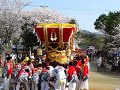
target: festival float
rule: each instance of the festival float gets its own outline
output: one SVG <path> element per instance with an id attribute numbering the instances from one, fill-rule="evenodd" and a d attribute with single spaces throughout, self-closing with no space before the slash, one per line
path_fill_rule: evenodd
<path id="1" fill-rule="evenodd" d="M 51 24 L 40 24 L 35 27 L 35 31 L 41 42 L 41 43 L 45 45 L 45 48 L 47 53 L 46 57 L 47 55 L 46 61 L 53 62 L 51 61 L 56 61 L 62 64 L 64 64 L 68 62 L 69 62 L 69 57 L 74 50 L 74 41 L 75 35 L 77 31 L 77 25 L 73 24 L 59 24 L 53 23 Z"/>

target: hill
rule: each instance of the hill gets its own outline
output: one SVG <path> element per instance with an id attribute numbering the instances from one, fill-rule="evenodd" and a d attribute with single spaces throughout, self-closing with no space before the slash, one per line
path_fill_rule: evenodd
<path id="1" fill-rule="evenodd" d="M 102 33 L 100 32 L 91 32 L 87 30 L 81 30 L 81 32 L 88 35 L 93 34 L 95 34 L 97 36 L 102 36 Z"/>

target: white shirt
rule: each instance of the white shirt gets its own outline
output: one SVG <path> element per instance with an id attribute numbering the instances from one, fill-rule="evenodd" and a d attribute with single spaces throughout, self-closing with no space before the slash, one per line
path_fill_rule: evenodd
<path id="1" fill-rule="evenodd" d="M 35 59 L 35 57 L 33 55 L 29 58 L 31 59 Z"/>
<path id="2" fill-rule="evenodd" d="M 99 67 L 102 63 L 102 58 L 100 56 L 97 60 L 97 64 Z"/>
<path id="3" fill-rule="evenodd" d="M 16 56 L 18 55 L 14 54 L 9 55 L 13 58 L 11 59 L 14 60 L 18 57 Z"/>
<path id="4" fill-rule="evenodd" d="M 49 72 L 51 78 L 53 76 L 54 70 L 53 66 L 47 66 L 50 68 L 48 72 Z"/>

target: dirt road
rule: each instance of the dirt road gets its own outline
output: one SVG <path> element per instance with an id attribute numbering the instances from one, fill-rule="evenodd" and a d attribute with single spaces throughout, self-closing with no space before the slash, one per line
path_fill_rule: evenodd
<path id="1" fill-rule="evenodd" d="M 104 72 L 106 71 L 98 72 L 97 72 L 95 63 L 93 61 L 91 64 L 91 70 L 90 75 L 89 86 L 90 90 L 114 90 L 118 88 L 119 88 L 118 90 L 120 90 L 120 79 L 120 74 L 114 74 L 110 72 Z"/>

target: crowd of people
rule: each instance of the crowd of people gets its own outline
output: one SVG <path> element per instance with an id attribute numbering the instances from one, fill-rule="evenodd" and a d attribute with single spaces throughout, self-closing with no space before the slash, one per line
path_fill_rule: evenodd
<path id="1" fill-rule="evenodd" d="M 77 52 L 78 53 L 73 53 L 75 54 L 73 60 L 69 60 L 69 63 L 63 64 L 60 63 L 55 61 L 51 62 L 47 62 L 43 61 L 36 64 L 37 63 L 34 63 L 36 59 L 35 58 L 34 54 L 30 55 L 32 56 L 25 55 L 27 56 L 23 58 L 19 58 L 17 61 L 17 63 L 14 62 L 13 57 L 9 55 L 6 57 L 6 61 L 3 65 L 4 69 L 3 68 L 2 75 L 3 81 L 0 87 L 0 90 L 2 89 L 6 90 L 10 90 L 9 88 L 11 84 L 11 80 L 15 82 L 15 86 L 13 88 L 16 90 L 20 90 L 22 83 L 26 90 L 53 90 L 51 89 L 58 90 L 66 90 L 66 86 L 67 88 L 68 86 L 69 90 L 83 90 L 83 89 L 87 90 L 89 89 L 88 82 L 90 68 L 89 65 L 89 60 L 88 56 L 84 53 L 80 52 L 81 53 Z"/>
<path id="2" fill-rule="evenodd" d="M 98 71 L 104 71 L 102 70 L 106 71 L 109 71 L 114 73 L 118 72 L 116 73 L 120 73 L 120 51 L 116 51 L 110 50 L 108 51 L 103 51 L 105 52 L 101 51 L 98 51 L 95 56 L 95 58 L 97 66 Z"/>

